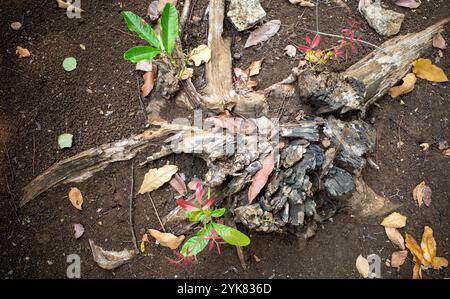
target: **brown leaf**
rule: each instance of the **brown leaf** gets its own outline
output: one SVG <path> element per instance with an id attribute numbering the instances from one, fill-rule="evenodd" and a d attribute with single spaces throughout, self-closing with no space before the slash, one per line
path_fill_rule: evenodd
<path id="1" fill-rule="evenodd" d="M 434 36 L 433 41 L 433 47 L 443 50 L 447 48 L 447 44 L 441 33 L 438 33 Z"/>
<path id="2" fill-rule="evenodd" d="M 421 4 L 421 1 L 419 0 L 399 0 L 394 3 L 398 6 L 404 7 L 412 9 L 418 8 Z"/>
<path id="3" fill-rule="evenodd" d="M 204 63 L 208 63 L 211 58 L 211 54 L 212 54 L 211 50 L 207 45 L 203 44 L 202 44 L 190 51 L 188 55 L 188 60 L 189 60 L 193 61 L 195 66 L 200 66 L 204 61 Z"/>
<path id="4" fill-rule="evenodd" d="M 153 89 L 155 80 L 157 76 L 157 68 L 156 64 L 153 64 L 152 67 L 152 71 L 150 72 L 146 72 L 143 76 L 144 81 L 142 86 L 141 88 L 142 96 L 145 97 L 149 95 L 152 90 Z"/>
<path id="5" fill-rule="evenodd" d="M 29 50 L 20 46 L 17 46 L 16 53 L 17 54 L 18 54 L 20 58 L 25 58 L 30 56 L 30 54 Z"/>
<path id="6" fill-rule="evenodd" d="M 251 204 L 253 200 L 254 200 L 261 190 L 266 184 L 270 175 L 272 172 L 274 168 L 275 162 L 274 157 L 274 153 L 272 152 L 264 159 L 262 168 L 257 172 L 253 178 L 252 184 L 250 186 L 248 190 L 248 198 L 249 204 Z"/>
<path id="7" fill-rule="evenodd" d="M 442 69 L 432 63 L 430 59 L 427 59 L 419 58 L 412 63 L 413 67 L 413 71 L 416 75 L 419 78 L 434 82 L 448 82 L 448 79 L 446 75 Z"/>
<path id="8" fill-rule="evenodd" d="M 255 75 L 259 74 L 261 67 L 262 63 L 264 59 L 260 59 L 262 60 L 253 61 L 249 67 L 248 67 L 246 71 L 250 77 Z"/>
<path id="9" fill-rule="evenodd" d="M 448 260 L 442 257 L 435 257 L 433 260 L 432 265 L 434 269 L 438 270 L 442 268 L 443 266 L 444 268 L 448 267 Z"/>
<path id="10" fill-rule="evenodd" d="M 256 45 L 265 41 L 269 39 L 276 34 L 279 30 L 281 25 L 281 21 L 279 20 L 271 20 L 252 32 L 250 34 L 245 44 L 244 48 L 247 48 Z"/>
<path id="11" fill-rule="evenodd" d="M 147 11 L 147 15 L 150 19 L 151 21 L 155 21 L 159 19 L 160 15 L 160 11 L 158 10 L 159 6 L 159 1 L 152 1 L 149 5 Z"/>
<path id="12" fill-rule="evenodd" d="M 143 182 L 138 193 L 143 194 L 147 192 L 150 192 L 157 189 L 170 180 L 175 173 L 177 172 L 178 168 L 176 165 L 166 165 L 158 169 L 156 168 L 150 169 L 145 175 Z"/>
<path id="13" fill-rule="evenodd" d="M 69 199 L 73 206 L 79 210 L 82 210 L 83 198 L 83 197 L 80 190 L 78 188 L 74 187 L 75 188 L 71 188 L 68 195 Z"/>
<path id="14" fill-rule="evenodd" d="M 420 146 L 422 151 L 424 151 L 424 152 L 428 150 L 430 145 L 427 143 L 422 143 L 418 146 Z"/>
<path id="15" fill-rule="evenodd" d="M 78 239 L 84 234 L 85 230 L 82 224 L 75 224 L 73 225 L 75 233 L 74 234 L 74 238 L 77 239 Z"/>
<path id="16" fill-rule="evenodd" d="M 367 278 L 369 274 L 370 267 L 368 262 L 366 258 L 365 258 L 361 255 L 359 255 L 356 261 L 356 267 L 359 273 L 365 278 Z"/>
<path id="17" fill-rule="evenodd" d="M 163 233 L 153 229 L 149 229 L 148 231 L 152 237 L 159 241 L 160 245 L 165 246 L 163 247 L 168 247 L 173 250 L 177 249 L 181 243 L 182 243 L 185 238 L 184 234 L 178 237 L 170 233 Z"/>
<path id="18" fill-rule="evenodd" d="M 401 228 L 405 226 L 406 224 L 406 216 L 404 216 L 396 212 L 393 212 L 388 216 L 384 218 L 381 224 L 382 226 L 386 227 L 397 228 Z"/>
<path id="19" fill-rule="evenodd" d="M 416 76 L 412 73 L 408 73 L 403 79 L 403 83 L 399 86 L 395 86 L 389 89 L 389 95 L 393 98 L 395 98 L 401 95 L 411 92 L 414 88 L 416 81 Z"/>
<path id="20" fill-rule="evenodd" d="M 450 149 L 445 149 L 447 150 L 443 151 L 443 154 L 446 156 L 450 156 Z"/>
<path id="21" fill-rule="evenodd" d="M 94 244 L 93 240 L 89 239 L 89 243 L 92 251 L 94 260 L 98 266 L 104 269 L 111 270 L 116 268 L 128 262 L 136 256 L 136 251 L 132 250 L 125 249 L 119 252 L 115 251 L 107 251 L 100 247 Z"/>
<path id="22" fill-rule="evenodd" d="M 420 208 L 424 202 L 427 207 L 431 206 L 430 205 L 431 201 L 431 188 L 427 186 L 426 187 L 425 181 L 422 181 L 421 183 L 416 186 L 413 190 L 413 198 L 417 203 Z"/>
<path id="23" fill-rule="evenodd" d="M 173 4 L 175 7 L 177 3 L 177 0 L 159 0 L 158 9 L 161 14 L 166 4 L 169 3 Z"/>
<path id="24" fill-rule="evenodd" d="M 429 226 L 425 226 L 424 229 L 423 236 L 422 234 L 421 248 L 423 252 L 423 256 L 426 261 L 431 264 L 436 256 L 436 242 L 433 236 L 433 231 Z"/>
<path id="25" fill-rule="evenodd" d="M 400 249 L 405 250 L 404 238 L 403 237 L 399 231 L 395 228 L 387 227 L 385 227 L 385 231 L 389 239 L 393 244 L 397 245 Z"/>
<path id="26" fill-rule="evenodd" d="M 169 181 L 169 183 L 180 195 L 184 195 L 188 192 L 187 191 L 186 185 L 184 181 L 178 173 L 176 173 L 173 178 Z"/>
<path id="27" fill-rule="evenodd" d="M 199 179 L 192 179 L 188 184 L 187 186 L 189 190 L 195 191 L 196 189 L 197 184 L 200 180 L 201 183 L 201 180 Z"/>
<path id="28" fill-rule="evenodd" d="M 397 268 L 398 271 L 400 268 L 404 263 L 406 259 L 408 252 L 407 250 L 403 250 L 399 251 L 396 251 L 392 253 L 391 260 L 391 267 L 396 268 Z"/>

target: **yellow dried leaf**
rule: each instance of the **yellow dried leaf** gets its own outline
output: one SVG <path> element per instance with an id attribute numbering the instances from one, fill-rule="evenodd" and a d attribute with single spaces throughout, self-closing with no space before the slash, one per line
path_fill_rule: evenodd
<path id="1" fill-rule="evenodd" d="M 389 91 L 389 95 L 393 98 L 395 98 L 401 95 L 411 92 L 414 88 L 416 81 L 416 77 L 413 73 L 409 73 L 403 78 L 403 82 L 402 85 L 392 87 Z"/>
<path id="2" fill-rule="evenodd" d="M 412 63 L 413 67 L 413 71 L 416 75 L 418 77 L 429 81 L 436 82 L 448 82 L 448 79 L 446 75 L 442 69 L 437 66 L 433 65 L 430 59 L 427 59 L 419 58 Z"/>
<path id="3" fill-rule="evenodd" d="M 438 270 L 443 267 L 448 267 L 448 260 L 442 257 L 435 257 L 433 260 L 432 265 L 434 269 Z"/>
<path id="4" fill-rule="evenodd" d="M 181 80 L 185 80 L 191 78 L 193 75 L 193 71 L 195 71 L 191 68 L 185 68 L 183 69 L 182 69 L 178 75 L 178 78 Z"/>
<path id="5" fill-rule="evenodd" d="M 392 253 L 391 260 L 391 267 L 396 268 L 397 268 L 398 271 L 401 265 L 402 266 L 404 263 L 406 259 L 408 252 L 407 250 L 400 250 L 402 251 L 397 251 Z"/>
<path id="6" fill-rule="evenodd" d="M 423 254 L 424 259 L 428 261 L 426 262 L 432 263 L 432 262 L 436 256 L 436 242 L 433 236 L 433 231 L 430 227 L 426 226 L 425 225 L 424 231 L 422 236 L 421 247 Z"/>
<path id="7" fill-rule="evenodd" d="M 405 250 L 404 238 L 403 237 L 399 231 L 395 228 L 387 227 L 385 227 L 385 231 L 389 239 L 393 244 L 397 245 L 400 249 Z"/>
<path id="8" fill-rule="evenodd" d="M 429 143 L 422 143 L 419 145 L 422 151 L 427 151 L 429 148 Z"/>
<path id="9" fill-rule="evenodd" d="M 170 180 L 173 175 L 177 172 L 178 168 L 176 165 L 166 165 L 162 167 L 157 169 L 155 168 L 151 169 L 146 173 L 142 184 L 138 193 L 143 194 L 147 192 L 150 192 L 157 189 Z"/>
<path id="10" fill-rule="evenodd" d="M 367 278 L 369 274 L 369 270 L 370 270 L 369 264 L 366 258 L 365 258 L 361 255 L 359 255 L 356 261 L 356 267 L 359 273 L 365 278 Z"/>
<path id="11" fill-rule="evenodd" d="M 79 210 L 82 210 L 83 198 L 83 197 L 80 190 L 77 188 L 71 188 L 68 195 L 70 201 L 73 206 Z"/>
<path id="12" fill-rule="evenodd" d="M 450 156 L 450 149 L 447 149 L 443 151 L 443 154 L 446 156 Z"/>
<path id="13" fill-rule="evenodd" d="M 30 54 L 29 50 L 20 46 L 17 46 L 16 53 L 17 54 L 18 54 L 20 58 L 25 58 L 30 56 Z"/>
<path id="14" fill-rule="evenodd" d="M 208 46 L 203 44 L 193 49 L 188 55 L 188 59 L 193 61 L 195 65 L 196 66 L 200 66 L 203 62 L 208 63 L 211 58 L 211 50 Z"/>
<path id="15" fill-rule="evenodd" d="M 406 232 L 405 239 L 405 244 L 406 246 L 412 254 L 416 261 L 421 264 L 425 266 L 429 265 L 428 261 L 424 258 L 422 249 L 421 248 L 417 243 L 413 237 L 407 233 Z"/>
<path id="16" fill-rule="evenodd" d="M 173 250 L 177 249 L 181 243 L 182 243 L 185 238 L 184 234 L 178 237 L 170 233 L 164 233 L 160 232 L 157 230 L 153 229 L 149 229 L 148 231 L 152 237 L 159 241 L 160 245 L 165 246 L 163 247 L 168 247 Z"/>
<path id="17" fill-rule="evenodd" d="M 246 71 L 248 74 L 248 76 L 253 76 L 259 74 L 263 60 L 262 58 L 261 60 L 253 61 L 250 66 L 246 69 Z"/>
<path id="18" fill-rule="evenodd" d="M 401 215 L 400 213 L 394 212 L 382 220 L 384 221 L 380 224 L 385 227 L 397 228 L 401 228 L 405 226 L 406 224 L 406 216 Z"/>
<path id="19" fill-rule="evenodd" d="M 422 279 L 421 267 L 420 263 L 415 263 L 413 270 L 413 277 L 411 278 L 416 279 Z"/>

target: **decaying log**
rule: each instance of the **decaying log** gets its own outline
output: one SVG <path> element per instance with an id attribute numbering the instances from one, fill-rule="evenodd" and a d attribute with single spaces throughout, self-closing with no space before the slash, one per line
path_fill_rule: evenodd
<path id="1" fill-rule="evenodd" d="M 351 110 L 359 110 L 365 113 L 366 108 L 379 98 L 386 94 L 388 90 L 398 82 L 410 71 L 411 63 L 432 47 L 432 40 L 435 35 L 443 30 L 450 18 L 446 18 L 422 31 L 392 38 L 381 45 L 380 49 L 376 49 L 342 73 L 331 73 L 323 72 L 317 75 L 309 71 L 302 72 L 298 78 L 299 95 L 308 99 L 319 106 L 318 113 L 338 111 L 344 113 Z"/>
<path id="2" fill-rule="evenodd" d="M 104 144 L 98 147 L 90 149 L 56 163 L 49 168 L 24 187 L 24 194 L 19 206 L 21 207 L 45 191 L 57 185 L 70 182 L 80 182 L 85 180 L 90 177 L 95 173 L 102 170 L 108 165 L 113 162 L 129 160 L 136 156 L 137 153 L 145 149 L 155 141 L 186 128 L 179 125 L 160 123 L 161 127 L 149 129 L 142 133 L 116 142 Z M 198 128 L 192 127 L 187 128 L 196 130 Z"/>

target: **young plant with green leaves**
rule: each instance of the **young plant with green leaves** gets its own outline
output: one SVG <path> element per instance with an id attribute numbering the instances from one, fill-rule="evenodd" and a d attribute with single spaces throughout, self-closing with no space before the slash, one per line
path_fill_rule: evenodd
<path id="1" fill-rule="evenodd" d="M 127 50 L 124 54 L 124 59 L 136 63 L 142 60 L 150 60 L 163 53 L 168 56 L 172 62 L 172 53 L 175 45 L 175 41 L 178 35 L 178 15 L 175 6 L 168 2 L 164 7 L 160 21 L 161 34 L 160 39 L 151 26 L 150 26 L 144 19 L 130 11 L 124 11 L 122 14 L 129 30 L 136 33 L 140 38 L 146 41 L 150 45 L 142 45 L 133 47 Z"/>
<path id="2" fill-rule="evenodd" d="M 221 217 L 225 212 L 225 208 L 211 209 L 215 199 L 211 194 L 211 190 L 209 187 L 205 200 L 203 200 L 204 196 L 204 191 L 201 183 L 198 181 L 195 194 L 197 201 L 195 204 L 186 200 L 182 199 L 177 200 L 177 204 L 182 208 L 186 210 L 186 215 L 191 222 L 202 222 L 202 228 L 192 237 L 185 242 L 179 252 L 174 252 L 178 259 L 168 258 L 169 262 L 176 265 L 178 268 L 181 263 L 185 266 L 191 262 L 196 255 L 202 251 L 209 245 L 210 252 L 215 246 L 220 255 L 220 244 L 227 243 L 236 246 L 246 246 L 250 244 L 250 239 L 243 233 L 236 229 L 217 222 L 217 219 Z"/>

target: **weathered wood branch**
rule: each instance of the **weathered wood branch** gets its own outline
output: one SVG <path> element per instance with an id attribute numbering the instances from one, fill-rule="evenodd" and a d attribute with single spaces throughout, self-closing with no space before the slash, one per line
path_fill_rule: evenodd
<path id="1" fill-rule="evenodd" d="M 312 72 L 304 71 L 299 75 L 298 82 L 299 94 L 303 97 L 309 98 L 320 107 L 318 113 L 338 111 L 342 113 L 352 110 L 360 110 L 364 113 L 368 106 L 387 93 L 389 89 L 402 79 L 410 71 L 411 63 L 432 47 L 432 38 L 444 29 L 444 25 L 448 23 L 449 17 L 421 31 L 392 38 L 381 45 L 380 49 L 376 49 L 342 73 L 331 73 L 323 72 L 317 75 Z"/>

